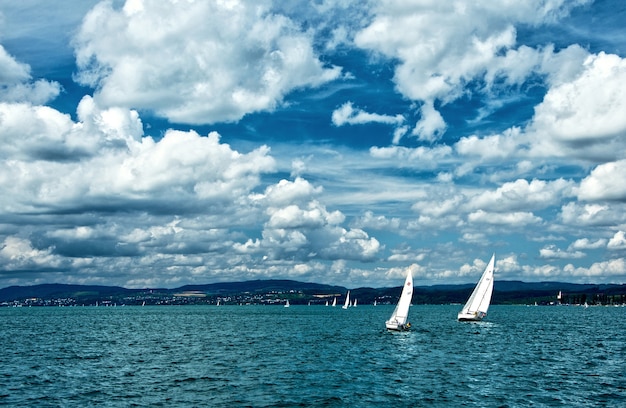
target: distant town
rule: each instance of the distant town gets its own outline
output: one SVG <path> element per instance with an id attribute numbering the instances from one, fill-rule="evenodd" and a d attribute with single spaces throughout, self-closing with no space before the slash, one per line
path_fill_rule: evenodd
<path id="1" fill-rule="evenodd" d="M 283 305 L 288 301 L 292 305 L 324 305 L 333 303 L 343 304 L 348 289 L 344 287 L 286 280 L 258 280 L 254 281 L 182 286 L 175 289 L 127 289 L 123 287 L 52 284 L 29 286 L 16 286 L 0 289 L 0 307 L 21 307 L 122 306 L 175 305 Z M 626 284 L 606 284 L 600 285 L 551 282 L 528 283 L 513 281 L 501 281 L 496 284 L 491 304 L 572 305 L 626 305 Z M 412 300 L 413 304 L 453 304 L 465 302 L 474 285 L 462 285 L 415 286 Z M 395 304 L 400 294 L 400 287 L 385 288 L 352 288 L 350 298 L 359 305 L 386 304 Z"/>

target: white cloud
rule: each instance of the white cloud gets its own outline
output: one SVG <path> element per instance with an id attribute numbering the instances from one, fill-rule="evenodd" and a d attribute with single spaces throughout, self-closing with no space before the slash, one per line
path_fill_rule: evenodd
<path id="1" fill-rule="evenodd" d="M 432 142 L 438 140 L 444 134 L 447 127 L 443 118 L 439 112 L 433 108 L 432 103 L 428 102 L 421 106 L 421 117 L 414 128 L 412 134 L 417 136 L 419 140 Z"/>
<path id="2" fill-rule="evenodd" d="M 470 208 L 478 208 L 489 209 L 494 212 L 511 211 L 516 211 L 532 209 L 536 210 L 559 204 L 564 197 L 570 197 L 574 186 L 573 182 L 562 179 L 558 179 L 553 181 L 548 181 L 533 179 L 530 183 L 524 179 L 515 180 L 517 181 L 505 183 L 495 190 L 488 190 L 481 193 L 471 199 L 469 203 Z"/>
<path id="3" fill-rule="evenodd" d="M 370 123 L 380 123 L 398 126 L 404 122 L 404 117 L 400 115 L 393 116 L 370 113 L 364 111 L 358 108 L 354 109 L 352 102 L 347 102 L 332 112 L 332 123 L 336 126 L 365 124 Z"/>
<path id="4" fill-rule="evenodd" d="M 151 202 L 148 207 L 168 206 L 178 201 L 181 210 L 200 205 L 199 199 L 235 200 L 248 194 L 259 182 L 259 174 L 274 171 L 275 162 L 265 146 L 246 154 L 234 151 L 227 145 L 221 144 L 217 132 L 201 138 L 196 132 L 168 131 L 158 142 L 149 137 L 141 137 L 141 124 L 135 112 L 116 108 L 102 111 L 92 106 L 90 99 L 85 99 L 79 108 L 79 116 L 84 122 L 72 123 L 69 117 L 50 108 L 21 105 L 0 105 L 0 112 L 6 111 L 11 120 L 0 123 L 0 138 L 7 142 L 0 149 L 0 155 L 11 158 L 1 163 L 4 194 L 0 202 L 15 209 L 18 202 L 27 206 L 62 207 L 67 210 L 102 203 L 118 205 L 123 201 L 131 205 L 145 199 Z"/>
<path id="5" fill-rule="evenodd" d="M 594 282 L 599 278 L 605 279 L 609 282 L 621 282 L 626 276 L 626 261 L 622 258 L 618 258 L 600 262 L 593 263 L 589 268 L 581 267 L 576 267 L 571 264 L 565 265 L 563 275 L 568 276 L 572 276 L 585 278 L 589 278 L 589 281 Z"/>
<path id="6" fill-rule="evenodd" d="M 355 228 L 347 230 L 340 226 L 345 220 L 345 216 L 339 211 L 330 212 L 320 203 L 314 200 L 304 203 L 306 196 L 302 194 L 296 201 L 303 202 L 302 206 L 274 200 L 273 204 L 282 203 L 282 207 L 269 207 L 267 211 L 269 218 L 262 233 L 263 239 L 254 244 L 250 240 L 245 247 L 266 253 L 269 259 L 280 259 L 286 256 L 301 260 L 312 259 L 321 259 L 330 260 L 345 259 L 365 261 L 373 260 L 380 250 L 380 243 L 361 229 Z M 266 190 L 269 199 L 277 192 L 273 186 Z M 315 191 L 309 191 L 310 195 L 314 195 Z M 287 184 L 281 181 L 283 187 Z M 263 202 L 263 198 L 256 197 Z"/>
<path id="7" fill-rule="evenodd" d="M 593 241 L 586 238 L 578 239 L 568 246 L 568 251 L 580 250 L 595 249 L 603 248 L 607 243 L 607 239 L 600 239 Z"/>
<path id="8" fill-rule="evenodd" d="M 609 241 L 607 247 L 608 249 L 615 250 L 622 250 L 626 249 L 626 233 L 623 231 L 619 231 L 615 233 L 615 234 Z"/>
<path id="9" fill-rule="evenodd" d="M 567 225 L 576 226 L 599 226 L 618 225 L 626 221 L 626 215 L 624 212 L 624 205 L 592 204 L 583 204 L 575 202 L 570 202 L 561 207 L 560 219 Z"/>
<path id="10" fill-rule="evenodd" d="M 474 244 L 486 242 L 487 238 L 485 234 L 483 233 L 464 233 L 461 238 L 462 241 L 465 242 Z"/>
<path id="11" fill-rule="evenodd" d="M 519 154 L 520 144 L 520 128 L 511 128 L 501 134 L 491 135 L 484 137 L 480 137 L 473 135 L 466 137 L 462 137 L 454 146 L 455 151 L 462 156 L 473 156 L 487 160 L 500 160 L 509 158 Z"/>
<path id="12" fill-rule="evenodd" d="M 545 259 L 577 259 L 585 257 L 585 253 L 578 251 L 563 251 L 559 248 L 553 245 L 550 245 L 540 249 L 539 254 L 540 252 L 540 258 Z"/>
<path id="13" fill-rule="evenodd" d="M 146 0 L 140 3 L 129 3 L 121 10 L 115 9 L 111 2 L 101 2 L 88 13 L 74 41 L 81 83 L 98 88 L 94 97 L 102 106 L 120 106 L 151 110 L 173 122 L 200 124 L 239 120 L 248 113 L 273 110 L 290 91 L 306 87 L 315 87 L 337 78 L 341 70 L 337 67 L 326 68 L 314 53 L 310 36 L 285 16 L 270 13 L 265 3 L 229 2 L 184 2 L 153 0 Z"/>
<path id="14" fill-rule="evenodd" d="M 475 224 L 496 225 L 500 225 L 514 227 L 518 227 L 542 223 L 542 218 L 536 216 L 530 212 L 519 212 L 501 213 L 489 212 L 482 210 L 478 210 L 468 215 L 468 221 Z"/>
<path id="15" fill-rule="evenodd" d="M 438 145 L 431 148 L 421 146 L 416 148 L 409 148 L 401 146 L 379 147 L 370 147 L 370 154 L 373 158 L 392 161 L 406 167 L 418 167 L 424 169 L 434 169 L 441 165 L 442 162 L 450 158 L 453 149 L 446 145 Z"/>
<path id="16" fill-rule="evenodd" d="M 583 66 L 584 70 L 572 81 L 560 83 L 552 87 L 545 96 L 543 102 L 535 108 L 535 114 L 527 131 L 534 140 L 532 154 L 538 156 L 571 156 L 599 160 L 623 159 L 623 153 L 626 149 L 623 136 L 626 129 L 626 97 L 626 60 L 614 55 L 600 53 L 588 57 Z"/>
<path id="17" fill-rule="evenodd" d="M 38 104 L 43 104 L 57 97 L 61 91 L 61 87 L 58 82 L 42 80 L 33 81 L 30 72 L 30 67 L 26 64 L 20 63 L 7 53 L 4 47 L 0 44 L 0 102 L 24 102 Z"/>
<path id="18" fill-rule="evenodd" d="M 295 181 L 281 180 L 276 184 L 267 187 L 264 194 L 253 196 L 254 200 L 261 200 L 271 207 L 278 207 L 296 203 L 308 202 L 312 196 L 319 195 L 324 189 L 320 186 L 316 187 L 301 177 L 296 177 Z"/>
<path id="19" fill-rule="evenodd" d="M 372 211 L 366 211 L 363 216 L 356 219 L 353 224 L 359 228 L 371 229 L 380 230 L 397 230 L 400 226 L 400 222 L 401 222 L 399 218 L 389 218 L 383 215 L 376 216 Z"/>
<path id="20" fill-rule="evenodd" d="M 443 195 L 443 197 L 433 200 L 428 200 L 420 201 L 412 205 L 412 210 L 418 212 L 423 216 L 427 216 L 435 218 L 440 218 L 447 215 L 454 215 L 459 213 L 459 208 L 464 202 L 466 198 L 464 195 L 459 194 L 455 195 Z M 432 193 L 428 196 L 432 198 Z"/>
<path id="21" fill-rule="evenodd" d="M 0 247 L 0 259 L 3 265 L 2 269 L 12 271 L 20 271 L 26 274 L 40 269 L 51 270 L 59 270 L 63 268 L 68 268 L 82 263 L 82 259 L 75 259 L 64 257 L 54 254 L 54 248 L 44 248 L 42 249 L 34 248 L 30 240 L 13 236 L 10 236 L 5 238 Z"/>
<path id="22" fill-rule="evenodd" d="M 597 166 L 586 178 L 581 181 L 578 193 L 578 199 L 585 201 L 605 201 L 603 200 L 626 202 L 626 183 L 623 182 L 626 180 L 626 159 L 618 161 L 607 163 Z"/>
<path id="23" fill-rule="evenodd" d="M 442 3 L 434 7 L 418 2 L 410 4 L 387 0 L 377 3 L 376 13 L 371 23 L 355 35 L 355 43 L 359 47 L 376 51 L 399 61 L 394 78 L 398 90 L 409 99 L 424 102 L 432 108 L 434 102 L 438 100 L 446 104 L 459 98 L 466 93 L 465 83 L 475 80 L 484 80 L 487 91 L 502 78 L 507 86 L 522 84 L 528 76 L 543 69 L 542 62 L 553 49 L 537 50 L 522 46 L 516 49 L 516 24 L 539 26 L 557 20 L 578 4 L 559 1 L 549 3 L 534 1 L 513 4 L 509 2 L 471 3 Z M 443 121 L 440 117 L 435 120 L 431 111 L 415 130 L 427 140 L 432 140 L 443 128 Z"/>

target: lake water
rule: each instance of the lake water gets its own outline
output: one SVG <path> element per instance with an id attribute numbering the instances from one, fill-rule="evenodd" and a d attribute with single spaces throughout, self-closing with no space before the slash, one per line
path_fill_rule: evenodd
<path id="1" fill-rule="evenodd" d="M 455 320 L 460 306 L 413 306 L 409 312 L 414 330 L 402 334 L 384 331 L 384 323 L 394 307 L 365 305 L 347 309 L 318 306 L 195 306 L 0 308 L 2 327 L 0 337 L 0 405 L 50 407 L 112 407 L 153 406 L 182 407 L 278 406 L 335 407 L 413 407 L 417 406 L 516 407 L 626 406 L 626 307 L 554 307 L 492 306 L 487 320 L 479 323 L 460 323 Z"/>

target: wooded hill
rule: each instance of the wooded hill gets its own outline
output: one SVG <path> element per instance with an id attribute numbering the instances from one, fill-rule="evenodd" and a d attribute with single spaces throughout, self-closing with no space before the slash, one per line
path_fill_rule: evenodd
<path id="1" fill-rule="evenodd" d="M 28 286 L 13 286 L 0 289 L 0 304 L 7 306 L 18 304 L 39 306 L 54 305 L 81 305 L 114 303 L 119 305 L 150 304 L 216 304 L 218 299 L 223 304 L 249 303 L 254 304 L 274 304 L 289 299 L 291 304 L 321 304 L 336 297 L 341 302 L 347 291 L 346 287 L 286 280 L 252 280 L 254 281 L 218 283 L 199 285 L 187 285 L 172 289 L 158 288 L 134 289 L 112 286 L 51 284 Z M 576 284 L 560 282 L 540 282 L 532 283 L 517 281 L 495 281 L 492 304 L 550 304 L 558 302 L 557 293 L 562 292 L 561 303 L 582 304 L 626 304 L 626 284 Z M 473 289 L 473 283 L 463 285 L 449 285 L 415 286 L 413 297 L 413 304 L 439 304 L 464 303 Z M 357 299 L 360 305 L 372 304 L 376 300 L 378 304 L 396 303 L 401 291 L 401 286 L 384 288 L 369 288 L 365 287 L 351 289 L 351 298 Z"/>

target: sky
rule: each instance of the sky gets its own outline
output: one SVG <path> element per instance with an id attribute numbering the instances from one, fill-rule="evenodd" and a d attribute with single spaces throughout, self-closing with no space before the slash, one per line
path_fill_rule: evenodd
<path id="1" fill-rule="evenodd" d="M 309 1 L 69 0 L 59 4 L 45 0 L 0 0 L 0 287 L 49 283 L 117 285 L 129 288 L 174 288 L 183 285 L 263 279 L 286 279 L 356 287 L 399 287 L 410 269 L 417 285 L 472 283 L 477 280 L 493 253 L 497 254 L 495 280 L 562 281 L 577 283 L 626 283 L 626 4 L 621 0 L 436 1 L 340 0 Z"/>

